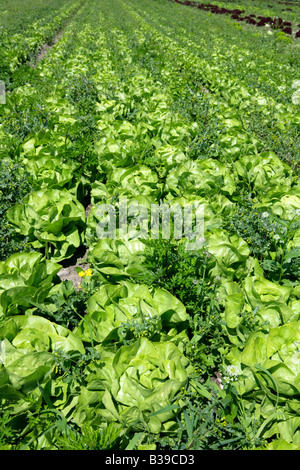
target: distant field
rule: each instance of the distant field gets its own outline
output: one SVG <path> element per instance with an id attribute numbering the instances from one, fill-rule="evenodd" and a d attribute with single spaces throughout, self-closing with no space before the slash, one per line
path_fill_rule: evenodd
<path id="1" fill-rule="evenodd" d="M 83 0 L 67 0 L 60 2 L 53 0 L 47 3 L 43 1 L 33 2 L 34 1 L 20 2 L 15 0 L 12 2 L 6 2 L 0 13 L 0 41 L 1 45 L 0 54 L 0 78 L 5 82 L 7 87 L 9 87 L 12 79 L 12 74 L 23 65 L 32 61 L 42 48 L 51 44 L 57 34 L 78 10 L 83 3 Z"/>
<path id="2" fill-rule="evenodd" d="M 300 23 L 299 13 L 300 5 L 300 1 L 289 2 L 270 0 L 239 0 L 232 2 L 224 0 L 215 1 L 213 0 L 211 1 L 198 1 L 198 3 L 205 3 L 214 5 L 218 5 L 230 9 L 234 9 L 236 8 L 244 10 L 248 14 L 252 13 L 261 15 L 283 17 L 289 21 L 293 21 L 296 23 Z M 197 0 L 191 0 L 194 2 Z"/>
<path id="3" fill-rule="evenodd" d="M 272 27 L 284 29 L 284 32 L 288 34 L 295 34 L 300 38 L 300 4 L 296 3 L 269 1 L 265 0 L 261 1 L 252 0 L 251 2 L 245 1 L 227 2 L 222 0 L 209 2 L 199 2 L 195 0 L 182 1 L 178 1 L 192 7 L 199 6 L 197 7 L 214 14 L 229 15 L 234 19 L 238 21 L 245 21 L 250 24 L 259 26 L 260 27 L 265 26 L 265 22 L 270 23 Z"/>
<path id="4" fill-rule="evenodd" d="M 56 0 L 51 0 L 47 1 L 43 0 L 1 0 L 0 4 L 1 8 L 0 13 L 0 27 L 11 34 L 20 33 L 26 30 L 30 25 L 38 20 L 41 20 L 41 24 L 44 24 L 51 19 L 51 16 L 56 15 L 64 5 L 72 5 L 72 0 L 66 0 L 62 1 Z"/>

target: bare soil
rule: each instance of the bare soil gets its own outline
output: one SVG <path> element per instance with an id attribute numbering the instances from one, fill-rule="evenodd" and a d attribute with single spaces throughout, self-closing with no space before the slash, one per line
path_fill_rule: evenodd
<path id="1" fill-rule="evenodd" d="M 30 66 L 34 68 L 36 67 L 36 66 L 48 53 L 58 42 L 62 36 L 63 32 L 62 30 L 61 32 L 54 37 L 51 44 L 44 44 L 39 50 L 35 59 L 34 63 L 30 63 Z"/>

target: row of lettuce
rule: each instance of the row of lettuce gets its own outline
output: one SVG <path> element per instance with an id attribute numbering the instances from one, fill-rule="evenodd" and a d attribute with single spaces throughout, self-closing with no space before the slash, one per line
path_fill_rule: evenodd
<path id="1" fill-rule="evenodd" d="M 46 44 L 51 44 L 55 36 L 63 28 L 66 23 L 76 12 L 84 2 L 80 1 L 73 1 L 62 4 L 56 14 L 51 13 L 46 22 L 44 17 L 38 19 L 33 23 L 27 26 L 27 29 L 12 35 L 3 28 L 1 30 L 1 52 L 0 59 L 1 65 L 0 67 L 2 82 L 3 80 L 8 88 L 11 84 L 13 73 L 23 64 L 34 58 L 38 50 Z"/>
<path id="2" fill-rule="evenodd" d="M 235 368 L 234 383 L 241 406 L 248 410 L 255 403 L 253 417 L 261 425 L 256 435 L 270 442 L 269 447 L 299 448 L 298 413 L 299 380 L 298 359 L 300 293 L 298 283 L 300 199 L 299 186 L 291 168 L 271 151 L 260 152 L 260 141 L 245 131 L 237 113 L 246 99 L 257 102 L 258 97 L 190 52 L 188 48 L 163 35 L 141 17 L 134 1 L 109 5 L 91 0 L 72 21 L 59 42 L 36 68 L 36 75 L 42 79 L 14 90 L 2 112 L 1 134 L 8 168 L 18 162 L 30 181 L 31 192 L 7 210 L 6 216 L 18 236 L 25 238 L 29 249 L 12 255 L 0 264 L 1 351 L 0 388 L 3 412 L 9 414 L 7 429 L 13 429 L 15 443 L 4 442 L 7 449 L 20 445 L 36 448 L 56 448 L 62 429 L 105 429 L 108 424 L 137 434 L 142 429 L 154 434 L 176 433 L 186 403 L 182 390 L 192 384 L 206 399 L 211 400 L 210 392 L 202 385 L 197 366 L 184 354 L 190 341 L 189 312 L 184 304 L 164 288 L 139 283 L 139 275 L 146 270 L 146 241 L 141 239 L 98 240 L 97 227 L 101 220 L 98 205 L 110 202 L 120 209 L 121 197 L 126 197 L 128 205 L 139 203 L 149 209 L 155 204 L 204 206 L 205 236 L 201 250 L 210 257 L 205 277 L 212 283 L 218 280 L 217 297 L 221 310 L 223 335 L 226 342 L 220 367 Z M 90 271 L 81 273 L 90 289 L 86 302 L 86 312 L 72 329 L 50 320 L 59 307 L 53 299 L 64 298 L 66 286 L 57 276 L 62 262 L 72 257 L 84 243 L 89 250 Z M 7 124 L 15 118 L 16 109 L 40 103 L 42 92 L 44 111 L 41 130 L 24 136 Z M 204 83 L 192 98 L 206 110 L 200 119 L 184 116 L 173 107 L 189 82 L 191 72 Z M 203 129 L 202 119 L 213 117 L 217 112 L 218 116 L 218 147 L 214 141 L 209 145 L 213 150 L 209 158 L 203 151 L 191 152 L 191 142 L 197 142 Z M 160 41 L 164 59 L 159 68 L 159 82 L 156 67 L 149 71 L 132 45 L 145 43 L 150 29 L 153 48 Z M 47 409 L 49 414 L 45 426 L 41 420 L 36 427 L 30 417 Z M 287 122 L 295 118 L 294 109 L 282 105 Z M 84 205 L 90 192 L 92 208 L 86 219 Z M 259 104 L 268 112 L 277 105 L 267 102 Z M 224 410 L 227 421 L 235 421 L 231 410 Z M 180 67 L 182 79 L 174 85 L 174 78 Z M 231 97 L 225 93 L 231 81 Z M 283 119 L 278 105 L 278 124 Z M 138 27 L 129 31 L 133 20 Z M 124 14 L 120 25 L 120 8 Z M 248 316 L 255 320 L 250 326 Z"/>
<path id="3" fill-rule="evenodd" d="M 213 24 L 215 28 L 213 46 L 208 35 L 199 35 L 199 23 L 203 28 L 208 29 L 207 23 L 211 24 L 214 18 L 207 19 L 201 12 L 186 11 L 176 5 L 170 6 L 162 1 L 156 13 L 152 14 L 150 9 L 134 3 L 135 14 L 141 16 L 146 22 L 147 34 L 154 33 L 152 38 L 159 49 L 159 44 L 167 44 L 171 48 L 173 43 L 178 52 L 182 44 L 182 51 L 180 57 L 190 61 L 192 70 L 197 62 L 194 76 L 200 76 L 203 83 L 219 95 L 223 96 L 228 103 L 233 107 L 247 129 L 251 113 L 261 113 L 265 120 L 269 120 L 271 134 L 278 127 L 284 132 L 290 125 L 299 125 L 299 103 L 293 102 L 293 95 L 296 89 L 298 77 L 296 64 L 291 62 L 283 63 L 283 50 L 275 53 L 273 39 L 266 33 L 258 33 L 250 31 L 240 31 L 235 28 L 233 22 L 228 21 L 226 25 L 229 30 L 228 34 L 222 27 L 222 22 L 216 20 Z M 290 48 L 284 53 L 286 57 L 293 53 L 298 57 L 294 48 Z M 188 29 L 183 26 L 186 18 L 190 19 L 192 26 Z M 264 47 L 264 54 L 257 54 L 257 47 Z M 170 19 L 166 13 L 171 7 L 173 13 Z M 228 49 L 228 41 L 230 37 L 233 44 Z M 153 52 L 150 46 L 149 55 Z M 174 75 L 178 67 L 174 67 Z M 165 53 L 165 48 L 161 47 Z"/>

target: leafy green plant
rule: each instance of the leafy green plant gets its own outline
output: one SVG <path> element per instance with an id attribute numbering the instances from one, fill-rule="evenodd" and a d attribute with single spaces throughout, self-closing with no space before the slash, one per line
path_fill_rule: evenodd
<path id="1" fill-rule="evenodd" d="M 191 251 L 187 249 L 184 243 L 175 243 L 168 240 L 150 240 L 146 242 L 145 259 L 145 271 L 142 275 L 142 281 L 150 285 L 162 286 L 182 301 L 186 307 L 189 318 L 189 332 L 190 340 L 185 347 L 186 355 L 205 372 L 209 367 L 215 367 L 220 360 L 220 352 L 223 344 L 220 308 L 217 296 L 218 287 L 221 278 L 218 276 L 214 279 L 209 278 L 209 273 L 214 262 L 212 257 L 206 250 L 205 244 L 200 251 Z"/>
<path id="2" fill-rule="evenodd" d="M 51 116 L 45 106 L 45 104 L 41 97 L 36 97 L 33 86 L 32 89 L 27 83 L 22 87 L 18 87 L 18 92 L 22 94 L 22 98 L 18 99 L 14 96 L 12 97 L 7 105 L 7 111 L 3 119 L 3 129 L 14 138 L 17 146 L 23 143 L 26 138 L 40 132 L 44 132 L 47 127 L 48 123 L 51 124 Z"/>
<path id="3" fill-rule="evenodd" d="M 56 322 L 63 326 L 72 330 L 77 326 L 86 312 L 86 302 L 90 294 L 81 289 L 77 290 L 71 281 L 66 281 L 61 283 L 55 291 L 52 291 L 51 297 L 46 298 L 48 305 L 42 306 L 39 309 L 36 313 Z M 51 308 L 48 307 L 49 303 L 51 304 Z"/>
<path id="4" fill-rule="evenodd" d="M 141 273 L 141 279 L 146 283 L 150 285 L 157 285 L 165 288 L 175 295 L 188 306 L 188 301 L 193 302 L 196 296 L 199 298 L 204 283 L 207 282 L 206 275 L 209 271 L 212 261 L 205 247 L 198 251 L 194 251 L 188 250 L 185 243 L 179 243 L 168 240 L 161 239 L 159 240 L 146 240 L 145 245 L 145 263 L 144 261 L 145 273 Z"/>
<path id="5" fill-rule="evenodd" d="M 87 313 L 75 331 L 84 341 L 97 343 L 114 346 L 118 346 L 119 341 L 123 342 L 129 340 L 131 345 L 134 339 L 150 336 L 152 341 L 176 341 L 186 339 L 187 314 L 184 306 L 179 300 L 166 290 L 161 288 L 151 288 L 144 284 L 136 284 L 125 280 L 117 284 L 102 284 L 87 301 Z"/>
<path id="6" fill-rule="evenodd" d="M 70 103 L 78 105 L 80 111 L 85 112 L 92 112 L 93 108 L 98 100 L 98 92 L 95 84 L 92 79 L 86 76 L 80 76 L 73 79 L 69 85 L 67 97 Z"/>
<path id="7" fill-rule="evenodd" d="M 83 207 L 76 198 L 68 190 L 46 189 L 30 193 L 20 204 L 16 204 L 7 211 L 6 216 L 17 232 L 28 237 L 30 242 L 34 248 L 44 248 L 46 259 L 53 256 L 58 261 L 72 256 L 81 243 L 81 234 L 85 225 L 85 215 Z"/>
<path id="8" fill-rule="evenodd" d="M 144 433 L 143 442 L 150 444 L 156 443 L 156 450 L 252 450 L 265 447 L 266 440 L 256 437 L 260 424 L 253 414 L 253 406 L 246 410 L 242 408 L 235 389 L 233 385 L 227 385 L 221 389 L 209 381 L 204 382 L 203 378 L 199 375 L 193 378 L 187 387 L 182 387 L 180 401 L 181 412 L 177 414 L 178 427 L 175 431 L 167 433 L 157 442 L 156 437 L 146 428 Z M 168 410 L 161 409 L 161 413 Z M 175 410 L 177 405 L 173 405 Z"/>
<path id="9" fill-rule="evenodd" d="M 241 202 L 236 208 L 235 213 L 224 223 L 224 227 L 231 233 L 235 233 L 246 241 L 252 252 L 255 256 L 262 257 L 267 252 L 274 248 L 274 234 L 277 230 L 277 225 L 274 220 L 269 217 L 269 212 L 260 210 L 256 208 L 256 200 L 251 194 L 244 197 Z"/>
<path id="10" fill-rule="evenodd" d="M 121 343 L 125 345 L 132 343 L 141 337 L 145 337 L 151 340 L 154 339 L 157 334 L 161 332 L 162 326 L 161 320 L 158 316 L 146 317 L 141 316 L 141 318 L 136 318 L 123 323 L 119 328 L 118 333 Z"/>
<path id="11" fill-rule="evenodd" d="M 282 31 L 277 31 L 276 30 L 275 35 L 277 41 L 281 41 L 287 43 L 292 43 L 292 38 L 288 36 Z"/>
<path id="12" fill-rule="evenodd" d="M 54 370 L 55 374 L 59 374 L 65 383 L 72 383 L 72 385 L 79 384 L 81 385 L 85 383 L 88 372 L 88 365 L 93 361 L 101 359 L 101 354 L 100 354 L 92 348 L 88 349 L 88 347 L 83 354 L 78 351 L 72 351 L 54 350 L 53 354 L 55 361 Z"/>
<path id="13" fill-rule="evenodd" d="M 42 261 L 42 254 L 34 252 L 23 252 L 13 254 L 4 262 L 0 262 L 0 306 L 0 314 L 8 316 L 18 313 L 24 312 L 35 305 L 35 303 L 43 302 L 48 295 L 53 285 L 53 281 L 61 266 L 49 260 Z"/>
<path id="14" fill-rule="evenodd" d="M 122 427 L 115 423 L 108 423 L 107 425 L 95 429 L 89 426 L 84 426 L 79 430 L 73 429 L 69 430 L 67 434 L 59 436 L 56 440 L 55 445 L 58 450 L 117 450 L 124 449 L 125 444 L 122 442 L 123 438 L 123 431 Z"/>
<path id="15" fill-rule="evenodd" d="M 12 418 L 9 411 L 7 410 L 1 412 L 0 419 L 1 426 L 0 437 L 0 450 L 11 450 L 15 449 L 15 451 L 18 447 L 18 446 L 17 442 L 18 438 L 14 429 L 10 426 L 12 419 Z"/>
<path id="16" fill-rule="evenodd" d="M 19 236 L 12 225 L 7 220 L 5 216 L 7 210 L 16 204 L 21 202 L 26 195 L 32 189 L 29 180 L 29 175 L 21 169 L 21 165 L 8 160 L 7 161 L 3 160 L 0 164 L 0 214 L 2 222 L 0 229 L 0 260 L 6 260 L 11 255 L 16 252 L 28 250 L 28 238 L 26 237 Z"/>

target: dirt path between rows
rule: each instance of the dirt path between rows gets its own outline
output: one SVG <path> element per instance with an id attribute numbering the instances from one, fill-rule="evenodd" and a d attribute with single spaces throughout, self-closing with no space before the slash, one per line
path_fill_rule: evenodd
<path id="1" fill-rule="evenodd" d="M 59 41 L 61 38 L 63 34 L 63 31 L 60 31 L 60 33 L 56 35 L 53 39 L 51 44 L 45 44 L 40 48 L 36 57 L 34 65 L 32 64 L 30 65 L 35 67 L 48 53 Z"/>
<path id="2" fill-rule="evenodd" d="M 33 63 L 29 63 L 29 67 L 35 68 L 40 61 L 45 57 L 54 46 L 58 43 L 67 27 L 83 7 L 85 3 L 84 1 L 81 5 L 70 18 L 68 18 L 66 22 L 61 29 L 54 38 L 51 39 L 51 43 L 46 43 L 39 48 L 37 52 L 37 54 Z"/>

